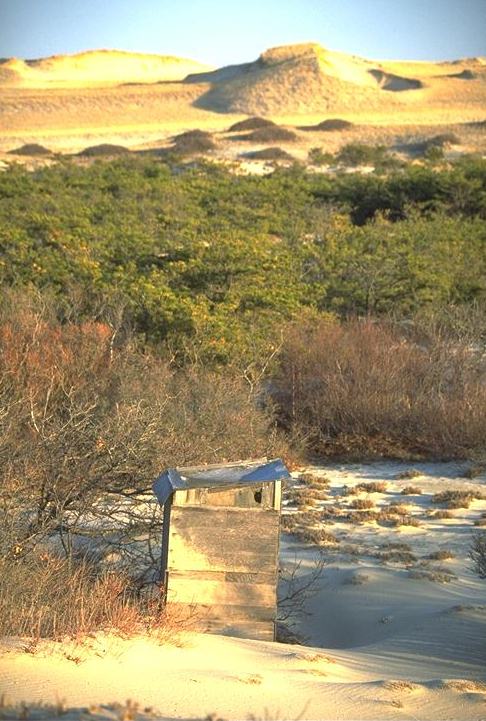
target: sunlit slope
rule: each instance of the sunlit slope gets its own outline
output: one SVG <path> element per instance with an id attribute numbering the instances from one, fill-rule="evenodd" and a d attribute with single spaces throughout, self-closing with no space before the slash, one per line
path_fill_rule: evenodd
<path id="1" fill-rule="evenodd" d="M 237 112 L 250 114 L 289 115 L 296 113 L 354 113 L 358 111 L 385 110 L 392 112 L 411 105 L 418 105 L 445 99 L 449 95 L 451 101 L 481 104 L 486 109 L 486 66 L 483 58 L 468 59 L 446 63 L 372 61 L 342 53 L 327 50 L 316 44 L 301 44 L 274 48 L 266 51 L 255 62 L 190 76 L 186 82 L 211 82 L 212 88 L 199 99 L 199 106 L 219 112 Z"/>
<path id="2" fill-rule="evenodd" d="M 109 85 L 125 83 L 176 81 L 184 79 L 188 74 L 208 70 L 208 66 L 191 60 L 176 57 L 125 52 L 113 50 L 94 50 L 72 55 L 60 55 L 34 60 L 23 60 L 15 58 L 0 61 L 0 86 L 27 88 L 70 88 Z"/>

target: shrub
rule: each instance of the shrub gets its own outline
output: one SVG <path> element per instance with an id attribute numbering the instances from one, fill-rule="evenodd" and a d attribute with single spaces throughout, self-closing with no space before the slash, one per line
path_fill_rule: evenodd
<path id="1" fill-rule="evenodd" d="M 237 139 L 251 142 L 259 143 L 282 142 L 292 142 L 297 140 L 297 135 L 292 131 L 275 125 L 273 126 L 262 127 L 255 130 L 246 135 L 241 136 Z"/>
<path id="2" fill-rule="evenodd" d="M 482 532 L 475 535 L 473 539 L 469 553 L 475 572 L 480 576 L 480 578 L 486 579 L 486 532 Z"/>
<path id="3" fill-rule="evenodd" d="M 33 143 L 25 144 L 19 147 L 8 152 L 11 154 L 26 156 L 45 156 L 52 155 L 52 151 L 45 147 L 39 144 Z"/>
<path id="4" fill-rule="evenodd" d="M 412 479 L 422 475 L 419 471 L 413 468 L 403 471 L 399 472 L 396 476 L 397 481 L 398 480 L 403 480 Z"/>
<path id="5" fill-rule="evenodd" d="M 173 138 L 172 150 L 174 150 L 176 154 L 187 155 L 200 153 L 204 153 L 213 150 L 216 146 L 211 134 L 207 132 L 197 129 L 185 132 L 178 135 Z"/>
<path id="6" fill-rule="evenodd" d="M 105 143 L 87 147 L 77 154 L 82 157 L 110 157 L 129 154 L 131 151 L 126 147 L 114 144 Z"/>
<path id="7" fill-rule="evenodd" d="M 319 166 L 324 165 L 328 165 L 332 164 L 335 160 L 334 156 L 331 153 L 325 152 L 319 147 L 312 147 L 308 152 L 308 162 L 314 165 Z"/>
<path id="8" fill-rule="evenodd" d="M 401 492 L 402 495 L 421 495 L 422 491 L 420 487 L 411 485 L 403 488 Z"/>
<path id="9" fill-rule="evenodd" d="M 327 321 L 288 326 L 275 379 L 275 396 L 282 425 L 307 439 L 307 446 L 316 453 L 366 454 L 371 455 L 417 453 L 463 458 L 466 453 L 483 448 L 486 435 L 486 390 L 480 356 L 471 352 L 470 342 L 454 343 L 442 332 L 430 331 L 425 339 L 412 329 L 407 334 L 402 327 L 383 322 L 355 321 L 339 324 Z"/>
<path id="10" fill-rule="evenodd" d="M 260 117 L 251 117 L 233 124 L 229 129 L 229 132 L 234 132 L 254 130 L 262 128 L 275 127 L 276 125 L 274 122 L 268 119 Z"/>
<path id="11" fill-rule="evenodd" d="M 361 492 L 374 493 L 385 493 L 389 485 L 385 482 L 374 481 L 374 482 L 361 483 L 356 486 L 357 490 Z"/>
<path id="12" fill-rule="evenodd" d="M 468 508 L 473 500 L 481 496 L 479 493 L 467 491 L 453 490 L 447 490 L 433 495 L 431 501 L 435 504 L 444 504 L 448 508 L 455 509 L 464 508 Z"/>
<path id="13" fill-rule="evenodd" d="M 292 161 L 296 160 L 286 151 L 278 147 L 271 147 L 255 151 L 247 152 L 239 157 L 257 160 L 280 161 Z"/>
<path id="14" fill-rule="evenodd" d="M 350 508 L 358 510 L 369 510 L 374 508 L 374 502 L 370 499 L 355 499 L 350 503 Z"/>
<path id="15" fill-rule="evenodd" d="M 433 552 L 429 554 L 428 558 L 432 560 L 444 560 L 451 559 L 455 558 L 455 554 L 449 549 L 440 549 L 440 550 Z"/>
<path id="16" fill-rule="evenodd" d="M 339 118 L 331 118 L 324 120 L 317 124 L 308 126 L 300 126 L 299 129 L 306 131 L 338 131 L 350 129 L 355 127 L 353 123 Z"/>

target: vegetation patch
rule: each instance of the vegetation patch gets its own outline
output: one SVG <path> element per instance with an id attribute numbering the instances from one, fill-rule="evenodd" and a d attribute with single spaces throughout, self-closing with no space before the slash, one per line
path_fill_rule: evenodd
<path id="1" fill-rule="evenodd" d="M 251 117 L 233 124 L 229 129 L 228 132 L 233 132 L 248 131 L 271 127 L 276 127 L 276 124 L 272 121 L 268 119 L 261 117 Z"/>
<path id="2" fill-rule="evenodd" d="M 286 151 L 278 147 L 271 147 L 263 149 L 249 152 L 240 155 L 241 158 L 244 158 L 257 160 L 280 161 L 295 161 L 294 157 Z"/>
<path id="3" fill-rule="evenodd" d="M 15 149 L 8 151 L 9 154 L 24 156 L 47 156 L 52 155 L 52 151 L 45 147 L 39 144 L 33 143 L 25 144 Z"/>
<path id="4" fill-rule="evenodd" d="M 87 147 L 77 154 L 81 157 L 110 157 L 130 154 L 131 151 L 124 146 L 113 144 L 105 143 Z"/>
<path id="5" fill-rule="evenodd" d="M 356 126 L 351 122 L 343 119 L 337 118 L 329 118 L 318 123 L 318 124 L 306 126 L 299 126 L 299 130 L 310 131 L 339 131 L 351 129 Z"/>

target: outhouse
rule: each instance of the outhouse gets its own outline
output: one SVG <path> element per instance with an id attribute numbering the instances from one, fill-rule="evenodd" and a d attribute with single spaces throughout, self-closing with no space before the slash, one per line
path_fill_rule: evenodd
<path id="1" fill-rule="evenodd" d="M 190 618 L 198 630 L 273 641 L 275 633 L 281 493 L 281 482 L 291 476 L 281 459 L 264 460 L 216 466 L 186 467 L 165 470 L 154 482 L 153 491 L 164 509 L 161 560 L 161 570 L 166 602 L 176 614 Z"/>

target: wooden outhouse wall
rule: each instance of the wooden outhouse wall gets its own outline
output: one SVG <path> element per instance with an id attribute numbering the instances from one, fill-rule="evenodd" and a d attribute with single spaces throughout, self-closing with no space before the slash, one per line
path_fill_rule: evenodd
<path id="1" fill-rule="evenodd" d="M 277 604 L 276 593 L 277 580 L 281 483 L 277 482 L 220 491 L 209 489 L 196 489 L 174 492 L 167 535 L 166 570 L 167 601 L 174 612 L 191 618 L 198 629 L 218 633 L 227 633 L 243 637 L 273 640 Z"/>

